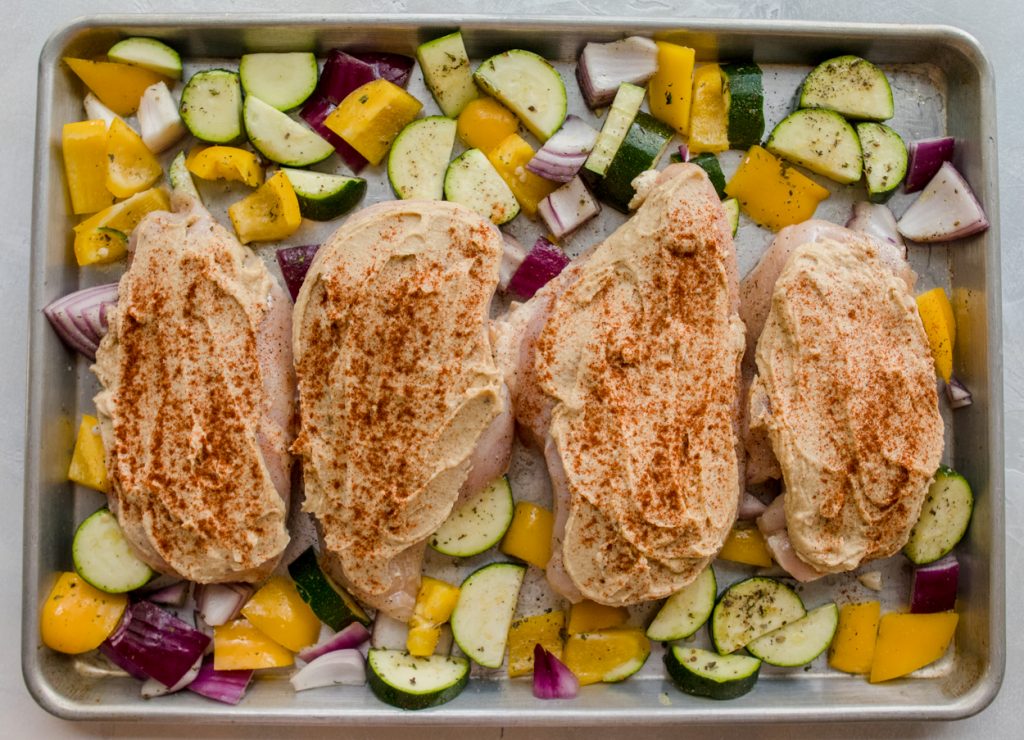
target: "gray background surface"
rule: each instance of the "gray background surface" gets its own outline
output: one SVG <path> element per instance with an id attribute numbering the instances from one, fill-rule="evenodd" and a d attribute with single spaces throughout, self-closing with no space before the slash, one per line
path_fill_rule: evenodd
<path id="1" fill-rule="evenodd" d="M 647 738 L 692 737 L 730 737 L 740 732 L 766 738 L 857 737 L 952 737 L 1010 738 L 1023 736 L 1019 712 L 1024 701 L 1024 636 L 1018 615 L 1024 614 L 1024 509 L 1019 492 L 1024 482 L 1024 258 L 1019 245 L 1024 238 L 1024 91 L 1024 66 L 1020 59 L 1021 7 L 1016 1 L 893 0 L 692 0 L 688 2 L 589 0 L 379 0 L 371 4 L 345 0 L 305 0 L 293 3 L 258 0 L 214 2 L 199 0 L 67 0 L 49 3 L 38 0 L 4 0 L 3 17 L 7 41 L 4 73 L 0 76 L 0 124 L 8 166 L 0 186 L 6 221 L 0 254 L 0 299 L 6 320 L 0 321 L 0 345 L 7 353 L 0 365 L 0 383 L 6 408 L 5 422 L 0 424 L 0 476 L 7 514 L 0 518 L 0 622 L 7 637 L 0 642 L 0 737 L 71 737 L 317 737 L 415 740 L 420 737 L 490 740 L 494 738 L 618 738 L 630 731 L 626 728 L 551 730 L 516 728 L 396 730 L 261 727 L 240 725 L 214 727 L 117 723 L 75 724 L 55 719 L 37 707 L 25 689 L 20 674 L 19 639 L 22 530 L 21 510 L 26 379 L 27 297 L 37 57 L 46 37 L 55 29 L 78 16 L 102 13 L 274 12 L 475 13 L 508 11 L 514 4 L 518 13 L 569 15 L 633 15 L 652 18 L 761 18 L 951 24 L 976 35 L 994 66 L 997 85 L 1002 249 L 1005 387 L 1007 644 L 1006 680 L 994 704 L 978 716 L 961 722 L 732 727 L 689 727 L 644 731 Z"/>

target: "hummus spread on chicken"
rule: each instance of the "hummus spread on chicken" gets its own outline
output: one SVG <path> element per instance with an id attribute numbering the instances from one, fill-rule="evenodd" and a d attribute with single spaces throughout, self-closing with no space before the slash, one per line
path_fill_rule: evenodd
<path id="1" fill-rule="evenodd" d="M 126 537 L 149 565 L 199 583 L 256 580 L 268 575 L 289 541 L 286 523 L 290 465 L 287 449 L 291 441 L 294 387 L 291 365 L 287 300 L 261 261 L 211 218 L 205 210 L 186 196 L 184 213 L 152 213 L 136 228 L 132 263 L 120 282 L 117 303 L 93 368 L 103 388 L 96 398 L 111 485 L 110 501 Z"/>
<path id="2" fill-rule="evenodd" d="M 755 352 L 758 375 L 751 390 L 752 426 L 766 428 L 785 480 L 785 514 L 792 546 L 801 559 L 821 572 L 846 572 L 865 560 L 891 556 L 906 543 L 943 450 L 943 422 L 939 415 L 932 358 L 914 300 L 904 280 L 881 260 L 868 240 L 839 241 L 824 239 L 797 247 L 775 284 L 770 311 Z"/>
<path id="3" fill-rule="evenodd" d="M 323 564 L 330 575 L 352 589 L 359 599 L 400 619 L 408 618 L 416 593 L 424 544 L 450 513 L 469 472 L 471 456 L 483 432 L 504 409 L 503 380 L 494 360 L 488 328 L 488 309 L 497 284 L 503 242 L 497 228 L 464 207 L 444 202 L 400 201 L 369 207 L 348 221 L 320 248 L 299 294 L 294 311 L 294 346 L 301 404 L 301 430 L 294 448 L 304 459 L 305 509 L 315 515 L 321 532 Z"/>

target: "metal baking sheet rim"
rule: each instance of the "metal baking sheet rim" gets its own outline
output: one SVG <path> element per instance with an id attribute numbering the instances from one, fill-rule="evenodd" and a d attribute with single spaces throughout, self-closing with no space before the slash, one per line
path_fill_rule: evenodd
<path id="1" fill-rule="evenodd" d="M 22 671 L 28 691 L 42 708 L 58 717 L 71 720 L 176 721 L 341 724 L 352 726 L 389 725 L 563 725 L 704 723 L 786 721 L 837 721 L 961 719 L 986 709 L 1000 689 L 1005 667 L 1004 484 L 1002 403 L 1001 306 L 994 84 L 991 66 L 977 41 L 963 30 L 946 26 L 904 26 L 893 24 L 848 24 L 787 21 L 687 19 L 673 22 L 621 17 L 527 17 L 515 19 L 515 26 L 556 33 L 561 29 L 647 33 L 677 29 L 717 36 L 784 36 L 839 39 L 908 38 L 933 41 L 956 49 L 975 67 L 980 83 L 979 133 L 981 166 L 991 227 L 984 237 L 988 385 L 985 395 L 989 405 L 987 472 L 991 496 L 988 625 L 986 667 L 968 691 L 940 703 L 926 704 L 883 700 L 882 694 L 860 703 L 826 706 L 819 700 L 800 705 L 753 705 L 742 701 L 691 705 L 582 708 L 559 702 L 513 711 L 499 702 L 474 707 L 472 694 L 486 702 L 486 694 L 470 687 L 459 702 L 420 712 L 404 712 L 376 703 L 362 708 L 314 714 L 299 701 L 280 707 L 227 707 L 211 703 L 196 707 L 138 699 L 110 705 L 79 701 L 58 692 L 43 676 L 39 662 L 38 622 L 41 515 L 37 493 L 41 482 L 41 396 L 47 375 L 42 357 L 41 334 L 48 329 L 39 308 L 49 274 L 44 274 L 43 255 L 50 225 L 44 214 L 51 134 L 40 126 L 50 118 L 56 63 L 66 44 L 78 33 L 100 29 L 222 29 L 279 26 L 311 26 L 341 28 L 376 28 L 394 24 L 421 29 L 509 27 L 509 19 L 498 16 L 254 15 L 141 15 L 133 16 L 96 16 L 74 20 L 50 36 L 40 55 L 37 106 L 30 290 L 27 415 L 25 461 L 22 641 Z M 895 683 L 885 695 L 899 697 L 901 683 Z M 666 680 L 656 692 L 675 692 Z"/>

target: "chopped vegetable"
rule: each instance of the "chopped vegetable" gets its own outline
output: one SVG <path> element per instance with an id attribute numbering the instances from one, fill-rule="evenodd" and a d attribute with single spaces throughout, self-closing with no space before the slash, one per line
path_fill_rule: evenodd
<path id="1" fill-rule="evenodd" d="M 339 136 L 326 126 L 324 122 L 336 109 L 335 105 L 325 98 L 314 95 L 304 106 L 300 115 L 315 131 L 333 146 L 338 154 L 354 173 L 358 173 L 367 165 L 367 160 Z"/>
<path id="2" fill-rule="evenodd" d="M 147 69 L 174 80 L 180 79 L 182 75 L 182 65 L 179 53 L 166 44 L 156 39 L 143 37 L 129 37 L 113 45 L 107 52 L 107 56 L 110 61 L 133 65 Z"/>
<path id="3" fill-rule="evenodd" d="M 990 224 L 979 202 L 966 181 L 950 162 L 944 162 L 937 173 L 907 210 L 898 223 L 899 232 L 905 237 L 915 241 L 929 243 L 950 241 L 966 237 L 987 230 Z"/>
<path id="4" fill-rule="evenodd" d="M 188 155 L 185 161 L 188 171 L 203 180 L 224 180 L 241 182 L 251 187 L 257 187 L 263 183 L 264 177 L 259 158 L 250 151 L 236 147 L 223 146 L 219 145 L 193 149 Z"/>
<path id="5" fill-rule="evenodd" d="M 405 652 L 408 629 L 407 624 L 380 612 L 375 616 L 371 638 L 371 646 L 375 648 Z"/>
<path id="6" fill-rule="evenodd" d="M 911 561 L 918 565 L 934 562 L 948 553 L 965 535 L 971 518 L 974 502 L 972 491 L 964 476 L 941 464 L 929 488 L 918 520 L 911 532 L 903 551 Z"/>
<path id="7" fill-rule="evenodd" d="M 521 49 L 515 49 L 490 57 L 481 63 L 474 74 L 474 80 L 481 89 L 509 108 L 538 140 L 544 142 L 562 126 L 566 115 L 566 94 L 564 84 L 559 74 L 548 62 L 538 55 Z"/>
<path id="8" fill-rule="evenodd" d="M 946 395 L 952 409 L 962 408 L 972 405 L 973 400 L 972 395 L 968 388 L 955 376 L 951 376 L 950 380 L 946 385 Z"/>
<path id="9" fill-rule="evenodd" d="M 896 190 L 906 174 L 908 157 L 907 149 L 900 135 L 884 124 L 871 122 L 857 124 L 856 131 L 862 147 L 864 176 L 870 201 L 876 203 L 883 203 L 889 199 Z"/>
<path id="10" fill-rule="evenodd" d="M 688 145 L 690 154 L 725 151 L 729 148 L 727 112 L 723 95 L 721 71 L 717 63 L 698 67 L 694 74 Z"/>
<path id="11" fill-rule="evenodd" d="M 714 187 L 717 195 L 720 199 L 725 197 L 725 191 L 726 181 L 719 162 L 717 156 L 711 153 L 701 153 L 692 157 L 687 161 L 702 168 L 707 174 L 710 181 Z"/>
<path id="12" fill-rule="evenodd" d="M 790 667 L 800 666 L 809 663 L 828 648 L 836 631 L 838 619 L 838 609 L 833 602 L 811 610 L 803 617 L 756 639 L 746 645 L 746 650 L 752 655 L 771 665 Z"/>
<path id="13" fill-rule="evenodd" d="M 537 152 L 526 166 L 530 171 L 546 179 L 563 183 L 571 181 L 584 165 L 597 140 L 598 132 L 579 117 L 569 114 L 563 125 Z"/>
<path id="14" fill-rule="evenodd" d="M 194 198 L 197 202 L 202 203 L 202 198 L 188 169 L 186 163 L 186 155 L 184 151 L 179 151 L 172 160 L 168 168 L 167 177 L 173 191 L 177 191 L 186 193 Z"/>
<path id="15" fill-rule="evenodd" d="M 83 106 L 87 120 L 102 120 L 107 128 L 113 119 L 120 117 L 101 102 L 92 92 L 88 92 L 83 100 Z"/>
<path id="16" fill-rule="evenodd" d="M 428 576 L 422 576 L 412 616 L 410 619 L 406 645 L 409 653 L 415 656 L 425 656 L 433 654 L 440 638 L 440 627 L 449 620 L 457 602 L 460 590 L 456 586 Z"/>
<path id="17" fill-rule="evenodd" d="M 441 553 L 455 557 L 468 557 L 482 553 L 498 543 L 509 527 L 513 518 L 514 506 L 512 492 L 506 477 L 501 476 L 477 494 L 464 502 L 449 516 L 429 541 L 431 547 Z"/>
<path id="18" fill-rule="evenodd" d="M 290 680 L 296 691 L 335 685 L 364 685 L 366 681 L 366 670 L 364 658 L 357 649 L 344 649 L 322 655 L 314 659 L 291 676 Z"/>
<path id="19" fill-rule="evenodd" d="M 138 66 L 113 62 L 95 61 L 65 57 L 64 60 L 72 70 L 102 103 L 120 116 L 130 116 L 136 112 L 144 92 L 147 88 L 163 80 L 162 76 L 154 72 Z"/>
<path id="20" fill-rule="evenodd" d="M 274 241 L 288 237 L 298 229 L 301 224 L 301 216 L 297 198 L 288 178 L 283 172 L 278 171 L 252 194 L 228 207 L 229 217 L 240 240 L 244 243 L 255 241 Z"/>
<path id="21" fill-rule="evenodd" d="M 388 156 L 388 177 L 392 187 L 400 199 L 415 199 L 442 200 L 444 195 L 444 180 L 455 142 L 457 125 L 454 120 L 441 116 L 429 116 L 409 123 L 396 138 Z"/>
<path id="22" fill-rule="evenodd" d="M 285 173 L 289 180 L 297 197 L 301 216 L 312 220 L 321 221 L 333 220 L 354 208 L 366 193 L 367 184 L 365 179 L 327 173 L 281 167 L 281 171 Z"/>
<path id="23" fill-rule="evenodd" d="M 205 697 L 228 704 L 235 705 L 242 699 L 251 681 L 253 674 L 253 670 L 217 670 L 214 666 L 214 660 L 206 659 L 202 665 L 196 677 L 186 688 L 190 691 Z"/>
<path id="24" fill-rule="evenodd" d="M 478 149 L 469 149 L 452 161 L 445 174 L 444 189 L 445 199 L 468 207 L 498 225 L 509 222 L 519 214 L 520 206 L 511 189 L 482 151 Z"/>
<path id="25" fill-rule="evenodd" d="M 528 676 L 534 669 L 534 650 L 538 645 L 555 657 L 560 659 L 563 653 L 562 631 L 565 624 L 565 613 L 561 611 L 553 611 L 514 620 L 510 626 L 508 638 L 508 677 Z"/>
<path id="26" fill-rule="evenodd" d="M 575 177 L 542 200 L 538 207 L 538 211 L 549 230 L 555 238 L 561 239 L 577 229 L 600 212 L 600 205 L 587 188 L 580 177 Z"/>
<path id="27" fill-rule="evenodd" d="M 737 698 L 749 692 L 757 682 L 761 661 L 753 657 L 741 655 L 722 655 L 698 648 L 675 645 L 663 655 L 668 674 L 674 686 L 686 694 L 720 700 Z"/>
<path id="28" fill-rule="evenodd" d="M 958 615 L 952 611 L 932 614 L 907 614 L 889 613 L 881 618 L 869 679 L 872 684 L 904 676 L 941 658 L 946 652 L 952 640 L 958 621 Z"/>
<path id="29" fill-rule="evenodd" d="M 294 301 L 297 297 L 313 259 L 319 249 L 320 245 L 304 245 L 300 246 L 280 248 L 276 252 L 276 257 L 289 293 Z"/>
<path id="30" fill-rule="evenodd" d="M 926 333 L 937 373 L 948 383 L 951 379 L 956 331 L 953 309 L 943 288 L 935 288 L 919 295 L 916 299 L 919 314 Z"/>
<path id="31" fill-rule="evenodd" d="M 189 594 L 190 582 L 182 580 L 167 586 L 164 586 L 146 594 L 146 599 L 157 604 L 182 608 Z"/>
<path id="32" fill-rule="evenodd" d="M 882 121 L 891 118 L 894 112 L 892 91 L 885 75 L 879 68 L 866 60 L 852 55 L 846 55 L 824 61 L 812 70 L 802 82 L 799 108 L 823 108 L 836 111 L 845 117 L 854 119 Z"/>
<path id="33" fill-rule="evenodd" d="M 721 550 L 717 556 L 721 559 L 761 567 L 771 567 L 772 559 L 765 545 L 764 537 L 756 527 L 740 524 L 736 524 L 730 531 Z"/>
<path id="34" fill-rule="evenodd" d="M 106 149 L 107 166 L 105 184 L 107 190 L 118 198 L 126 198 L 146 190 L 162 177 L 163 171 L 159 162 L 137 133 L 120 120 L 114 119 L 107 132 Z"/>
<path id="35" fill-rule="evenodd" d="M 469 102 L 477 98 L 479 93 L 473 79 L 471 64 L 460 31 L 420 44 L 416 52 L 426 83 L 443 114 L 450 118 L 457 118 Z"/>
<path id="36" fill-rule="evenodd" d="M 285 53 L 252 53 L 242 55 L 239 65 L 239 78 L 245 95 L 255 97 L 281 111 L 288 111 L 298 107 L 312 94 L 318 83 L 318 67 L 315 55 L 310 52 L 289 52 Z"/>
<path id="37" fill-rule="evenodd" d="M 837 630 L 830 648 L 829 665 L 834 669 L 853 674 L 866 674 L 870 672 L 874 654 L 880 614 L 880 603 L 875 601 L 842 605 L 840 609 Z"/>
<path id="38" fill-rule="evenodd" d="M 503 291 L 507 291 L 512 278 L 528 254 L 526 248 L 516 239 L 510 235 L 503 232 L 504 247 L 501 262 L 499 268 L 499 288 Z M 511 524 L 511 508 L 509 522 Z M 508 505 L 513 506 L 511 500 Z"/>
<path id="39" fill-rule="evenodd" d="M 601 682 L 616 682 L 624 680 L 641 668 L 650 654 L 650 642 L 641 629 L 622 628 L 579 634 L 570 634 L 564 649 L 564 663 L 579 680 L 580 686 Z"/>
<path id="40" fill-rule="evenodd" d="M 300 595 L 291 579 L 281 576 L 271 576 L 243 607 L 241 613 L 251 624 L 270 638 L 293 652 L 297 652 L 316 643 L 320 632 L 320 620 Z"/>
<path id="41" fill-rule="evenodd" d="M 416 117 L 422 106 L 419 101 L 400 87 L 386 80 L 379 79 L 371 81 L 351 92 L 325 120 L 324 124 L 340 136 L 370 162 L 376 165 L 382 161 L 393 141 L 404 127 Z"/>
<path id="42" fill-rule="evenodd" d="M 846 227 L 852 230 L 867 234 L 878 239 L 889 242 L 903 249 L 905 255 L 906 246 L 897 228 L 897 222 L 891 210 L 884 204 L 859 201 L 854 203 L 851 216 L 846 223 Z"/>
<path id="43" fill-rule="evenodd" d="M 67 477 L 72 481 L 106 493 L 109 489 L 109 482 L 105 465 L 104 449 L 97 418 L 83 413 Z"/>
<path id="44" fill-rule="evenodd" d="M 943 163 L 952 161 L 955 148 L 955 139 L 951 137 L 939 137 L 928 139 L 912 141 L 910 145 L 908 154 L 909 162 L 907 174 L 904 184 L 904 189 L 907 193 L 919 191 L 928 184 L 938 171 Z"/>
<path id="45" fill-rule="evenodd" d="M 243 607 L 255 591 L 255 587 L 246 583 L 217 583 L 213 584 L 197 584 L 195 598 L 198 614 L 206 624 L 212 627 L 218 627 L 238 618 Z"/>
<path id="46" fill-rule="evenodd" d="M 97 648 L 116 628 L 128 604 L 126 595 L 105 593 L 91 586 L 75 573 L 59 573 L 57 579 L 45 601 L 40 608 L 40 634 L 43 644 L 52 649 L 63 653 L 78 654 Z"/>
<path id="47" fill-rule="evenodd" d="M 952 611 L 956 603 L 959 569 L 959 563 L 953 555 L 948 555 L 932 563 L 915 569 L 913 579 L 911 595 L 911 613 L 930 613 Z"/>
<path id="48" fill-rule="evenodd" d="M 657 40 L 657 71 L 648 83 L 650 111 L 652 115 L 673 128 L 683 136 L 688 135 L 693 85 L 692 81 L 695 59 L 695 49 Z"/>
<path id="49" fill-rule="evenodd" d="M 113 283 L 85 289 L 63 296 L 44 307 L 43 312 L 59 336 L 69 347 L 78 351 L 90 359 L 95 359 L 95 353 L 100 341 L 107 331 L 107 315 L 111 307 L 117 303 L 117 284 Z"/>
<path id="50" fill-rule="evenodd" d="M 542 287 L 559 274 L 569 263 L 569 259 L 562 251 L 541 236 L 514 273 L 508 285 L 508 290 L 524 298 L 530 298 Z M 513 538 L 513 547 L 522 548 L 537 560 L 544 557 L 545 546 L 550 558 L 551 513 L 534 506 L 533 510 L 524 507 L 520 526 L 525 528 Z M 527 545 L 522 538 L 528 536 L 534 541 L 534 545 Z M 546 547 L 540 540 L 546 530 L 548 534 Z M 521 502 L 517 504 L 517 515 L 520 506 L 529 507 L 534 505 Z M 541 564 L 528 560 L 542 568 L 546 567 L 547 559 Z M 505 536 L 507 542 L 512 531 Z M 546 519 L 541 512 L 547 512 Z"/>
<path id="51" fill-rule="evenodd" d="M 159 153 L 165 151 L 187 133 L 186 129 L 178 111 L 178 107 L 165 83 L 161 81 L 145 90 L 141 99 L 137 114 L 143 142 L 152 153 Z"/>
<path id="52" fill-rule="evenodd" d="M 637 113 L 629 127 L 603 177 L 595 182 L 595 193 L 608 204 L 625 213 L 639 206 L 633 201 L 637 194 L 635 184 L 640 175 L 655 170 L 674 134 L 669 127 L 643 111 Z"/>
<path id="53" fill-rule="evenodd" d="M 861 178 L 863 163 L 861 144 L 853 127 L 838 112 L 822 109 L 803 109 L 790 114 L 774 127 L 765 145 L 766 149 L 776 155 L 842 184 L 852 184 Z"/>
<path id="54" fill-rule="evenodd" d="M 217 671 L 230 670 L 246 670 L 290 666 L 294 661 L 292 653 L 255 627 L 248 620 L 241 618 L 214 628 L 214 667 Z"/>
<path id="55" fill-rule="evenodd" d="M 64 124 L 62 131 L 62 154 L 73 214 L 93 213 L 114 204 L 115 197 L 106 187 L 107 161 L 106 153 L 107 125 L 99 119 Z"/>
<path id="56" fill-rule="evenodd" d="M 557 188 L 557 184 L 543 178 L 528 170 L 527 165 L 534 157 L 535 153 L 530 144 L 517 134 L 512 133 L 486 154 L 488 159 L 513 193 L 524 213 L 531 218 L 536 216 L 539 203 Z"/>
<path id="57" fill-rule="evenodd" d="M 313 130 L 253 95 L 245 97 L 243 108 L 243 119 L 247 135 L 252 146 L 269 160 L 293 167 L 305 167 L 322 161 L 333 153 L 333 147 Z"/>
<path id="58" fill-rule="evenodd" d="M 122 231 L 106 227 L 100 227 L 92 229 L 75 231 L 74 244 L 76 259 L 79 265 L 100 264 L 108 264 L 118 260 L 127 254 L 128 235 Z M 91 347 L 87 354 L 95 355 L 95 347 Z"/>
<path id="59" fill-rule="evenodd" d="M 610 606 L 587 600 L 583 600 L 571 605 L 567 627 L 567 633 L 574 634 L 595 632 L 611 628 L 621 627 L 626 624 L 629 618 L 628 608 L 618 606 Z"/>
<path id="60" fill-rule="evenodd" d="M 289 565 L 288 570 L 294 581 L 299 594 L 310 606 L 318 618 L 333 630 L 341 631 L 352 622 L 358 622 L 364 626 L 370 626 L 371 620 L 351 595 L 332 581 L 321 569 L 314 549 L 310 546 Z"/>
<path id="61" fill-rule="evenodd" d="M 231 144 L 242 140 L 245 136 L 242 117 L 243 103 L 241 86 L 238 73 L 222 69 L 211 69 L 198 72 L 189 79 L 182 92 L 179 110 L 183 121 L 191 133 L 201 141 L 217 144 Z"/>
<path id="62" fill-rule="evenodd" d="M 748 492 L 744 491 L 741 498 L 737 514 L 738 519 L 743 520 L 755 520 L 764 513 L 767 507 L 761 500 Z M 732 203 L 736 204 L 735 199 L 729 199 Z M 723 208 L 728 203 L 723 202 Z"/>
<path id="63" fill-rule="evenodd" d="M 761 68 L 755 63 L 740 63 L 721 65 L 722 91 L 727 121 L 728 137 L 730 148 L 745 149 L 760 142 L 764 132 L 764 98 Z"/>
<path id="64" fill-rule="evenodd" d="M 125 538 L 116 517 L 105 506 L 88 517 L 79 525 L 73 538 L 72 555 L 75 569 L 84 580 L 100 590 L 110 593 L 124 593 L 142 587 L 154 576 L 153 570 L 137 556 Z"/>
<path id="65" fill-rule="evenodd" d="M 451 615 L 451 623 L 454 639 L 464 653 L 475 662 L 485 667 L 494 668 L 500 667 L 503 661 L 509 631 L 526 568 L 516 564 L 499 562 L 484 566 L 467 577 L 461 585 L 457 603 Z"/>
<path id="66" fill-rule="evenodd" d="M 721 654 L 732 653 L 756 639 L 803 617 L 806 613 L 802 601 L 793 589 L 781 581 L 762 577 L 753 577 L 731 585 L 721 596 L 712 613 L 711 634 L 715 648 Z"/>
<path id="67" fill-rule="evenodd" d="M 551 540 L 554 522 L 552 512 L 529 502 L 521 501 L 516 503 L 513 520 L 501 544 L 501 551 L 506 554 L 518 558 L 539 568 L 545 569 L 551 556 Z M 517 279 L 524 269 L 529 269 L 528 264 L 539 247 L 535 246 L 510 284 L 510 289 L 516 293 Z"/>
<path id="68" fill-rule="evenodd" d="M 140 693 L 143 698 L 148 699 L 175 693 L 187 687 L 199 674 L 204 658 L 200 655 L 189 669 L 175 684 L 168 686 L 153 678 L 145 678 Z"/>
<path id="69" fill-rule="evenodd" d="M 75 233 L 80 234 L 101 227 L 105 227 L 118 230 L 125 233 L 130 233 L 146 214 L 155 210 L 169 210 L 170 204 L 166 191 L 160 188 L 152 188 L 127 199 L 114 204 L 97 213 L 74 227 Z M 89 264 L 79 260 L 80 265 Z"/>
<path id="70" fill-rule="evenodd" d="M 787 226 L 804 221 L 812 217 L 819 203 L 829 196 L 828 191 L 795 169 L 786 165 L 760 146 L 755 146 L 750 149 L 724 190 L 728 195 L 738 200 L 741 210 L 757 223 L 775 231 Z"/>
<path id="71" fill-rule="evenodd" d="M 623 83 L 619 88 L 591 153 L 584 164 L 584 168 L 595 175 L 604 176 L 638 112 L 645 96 L 645 89 L 628 83 Z"/>
<path id="72" fill-rule="evenodd" d="M 370 649 L 367 662 L 369 687 L 381 701 L 401 709 L 412 710 L 424 709 L 446 703 L 458 696 L 468 683 L 469 673 L 469 663 L 465 658 L 444 656 L 414 657 L 401 650 Z"/>
<path id="73" fill-rule="evenodd" d="M 175 685 L 192 667 L 203 654 L 211 639 L 171 614 L 148 601 L 140 601 L 129 606 L 117 628 L 107 639 L 104 644 L 108 651 L 118 656 L 120 661 L 134 667 L 133 675 L 143 674 L 160 682 L 169 687 Z"/>
<path id="74" fill-rule="evenodd" d="M 385 79 L 403 88 L 407 87 L 415 62 L 414 58 L 401 54 L 386 52 L 355 52 L 352 56 L 370 66 L 377 78 Z"/>
<path id="75" fill-rule="evenodd" d="M 353 622 L 325 640 L 298 653 L 297 657 L 306 662 L 311 662 L 322 656 L 335 651 L 355 649 L 367 642 L 370 638 L 370 632 L 361 623 Z"/>
<path id="76" fill-rule="evenodd" d="M 577 66 L 577 78 L 588 107 L 595 108 L 604 106 L 612 101 L 620 84 L 624 82 L 643 86 L 659 69 L 659 48 L 651 39 L 637 36 L 633 36 L 607 43 L 586 43 Z"/>
<path id="77" fill-rule="evenodd" d="M 468 148 L 477 148 L 486 153 L 495 147 L 509 135 L 517 132 L 519 123 L 514 114 L 492 97 L 480 97 L 469 102 L 458 116 L 457 133 L 459 140 Z"/>
<path id="78" fill-rule="evenodd" d="M 578 694 L 580 683 L 574 673 L 555 655 L 540 644 L 536 644 L 534 649 L 533 684 L 533 693 L 536 698 L 543 699 L 572 699 Z"/>

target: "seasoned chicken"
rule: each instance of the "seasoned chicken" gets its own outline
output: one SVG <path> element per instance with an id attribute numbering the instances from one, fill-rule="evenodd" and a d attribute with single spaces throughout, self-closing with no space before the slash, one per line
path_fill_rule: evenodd
<path id="1" fill-rule="evenodd" d="M 896 247 L 838 227 L 812 222 L 779 234 L 785 258 L 776 278 L 745 287 L 744 297 L 754 297 L 744 308 L 750 331 L 757 331 L 759 316 L 764 316 L 755 354 L 757 375 L 750 386 L 750 439 L 767 439 L 783 477 L 785 492 L 758 521 L 778 561 L 800 580 L 853 569 L 863 561 L 889 556 L 906 544 L 943 450 L 943 425 L 938 409 L 933 363 L 911 288 L 915 278 Z M 771 275 L 781 259 L 774 245 L 765 257 L 774 261 L 754 272 Z M 771 295 L 765 312 L 764 294 Z"/>
<path id="2" fill-rule="evenodd" d="M 302 456 L 307 510 L 315 515 L 321 535 L 323 564 L 333 578 L 350 588 L 356 597 L 395 618 L 407 621 L 415 603 L 425 542 L 451 512 L 459 496 L 478 492 L 507 467 L 513 437 L 507 389 L 495 361 L 487 312 L 497 286 L 503 241 L 496 227 L 463 206 L 442 202 L 400 201 L 371 206 L 348 220 L 319 250 L 295 304 L 294 346 L 301 404 L 301 431 L 293 449 Z"/>
<path id="3" fill-rule="evenodd" d="M 96 398 L 111 487 L 109 502 L 129 542 L 152 568 L 201 583 L 260 580 L 272 571 L 290 539 L 285 525 L 290 496 L 291 445 L 294 425 L 295 382 L 292 368 L 290 302 L 260 259 L 220 225 L 189 195 L 174 193 L 175 213 L 155 212 L 144 218 L 133 234 L 131 265 L 120 281 L 117 302 L 93 369 L 103 388 Z"/>
<path id="4" fill-rule="evenodd" d="M 511 367 L 510 381 L 517 418 L 525 436 L 543 450 L 553 486 L 556 514 L 553 554 L 546 573 L 554 589 L 574 601 L 585 598 L 611 605 L 626 605 L 663 597 L 690 583 L 720 549 L 736 515 L 743 475 L 738 433 L 740 362 L 743 349 L 743 327 L 737 314 L 738 298 L 734 247 L 723 209 L 703 170 L 693 165 L 674 165 L 660 174 L 635 216 L 511 314 L 500 346 Z"/>

